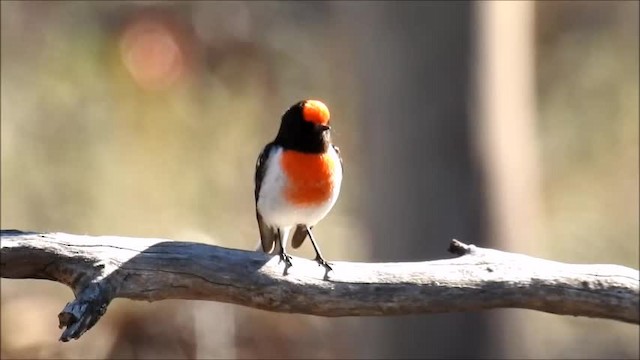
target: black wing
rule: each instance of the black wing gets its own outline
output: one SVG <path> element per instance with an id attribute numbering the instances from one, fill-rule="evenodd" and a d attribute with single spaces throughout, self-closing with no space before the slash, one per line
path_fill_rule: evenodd
<path id="1" fill-rule="evenodd" d="M 306 229 L 304 225 L 298 225 L 295 229 L 292 237 L 291 246 L 295 249 L 301 246 L 305 239 L 306 239 L 307 235 Z M 336 152 L 340 160 L 340 165 L 344 173 L 343 161 L 338 147 L 332 144 L 332 146 Z"/>
<path id="2" fill-rule="evenodd" d="M 258 201 L 261 185 L 264 177 L 266 173 L 266 165 L 269 157 L 275 145 L 272 143 L 270 143 L 265 146 L 263 150 L 258 157 L 255 167 L 255 174 L 254 179 L 255 189 L 254 194 L 255 196 L 256 206 Z"/>
<path id="3" fill-rule="evenodd" d="M 255 174 L 254 181 L 255 187 L 254 191 L 256 210 L 256 216 L 260 234 L 262 247 L 264 252 L 269 253 L 272 251 L 277 237 L 276 231 L 264 223 L 262 217 L 257 208 L 257 205 L 262 182 L 266 173 L 266 165 L 269 157 L 274 147 L 274 143 L 268 143 L 258 157 L 255 169 Z"/>

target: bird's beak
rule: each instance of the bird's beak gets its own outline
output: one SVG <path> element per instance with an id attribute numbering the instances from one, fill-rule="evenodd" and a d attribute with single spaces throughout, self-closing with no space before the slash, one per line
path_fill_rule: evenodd
<path id="1" fill-rule="evenodd" d="M 326 131 L 331 129 L 332 128 L 328 125 L 324 125 L 320 124 L 322 125 L 317 125 L 318 129 L 320 129 L 322 131 Z"/>

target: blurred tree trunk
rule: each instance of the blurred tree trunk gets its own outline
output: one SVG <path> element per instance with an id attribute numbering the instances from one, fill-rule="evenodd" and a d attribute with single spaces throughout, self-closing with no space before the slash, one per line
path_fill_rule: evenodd
<path id="1" fill-rule="evenodd" d="M 473 35 L 477 45 L 475 80 L 474 113 L 478 120 L 474 136 L 482 164 L 487 196 L 487 233 L 492 242 L 503 249 L 535 255 L 539 250 L 540 190 L 540 178 L 536 137 L 535 95 L 534 16 L 534 3 L 526 1 L 512 2 L 497 2 L 487 1 L 478 3 L 476 14 L 478 29 Z M 502 354 L 507 358 L 544 357 L 544 353 L 536 343 L 531 341 L 535 331 L 531 323 L 543 316 L 529 312 L 502 311 L 493 313 L 498 332 L 502 334 L 509 334 L 509 341 L 501 345 Z"/>
<path id="2" fill-rule="evenodd" d="M 364 178 L 369 179 L 370 193 L 367 198 L 368 222 L 372 259 L 378 261 L 422 260 L 446 257 L 447 241 L 454 238 L 480 245 L 486 245 L 484 222 L 485 203 L 479 160 L 473 150 L 471 120 L 468 109 L 472 88 L 472 36 L 474 7 L 472 3 L 410 2 L 402 3 L 376 2 L 371 3 L 345 4 L 340 12 L 344 14 L 343 24 L 354 45 L 355 75 L 359 82 L 361 120 L 364 146 L 360 157 L 368 161 Z M 500 355 L 488 325 L 486 314 L 452 314 L 368 319 L 362 320 L 362 356 L 377 358 L 474 358 Z"/>

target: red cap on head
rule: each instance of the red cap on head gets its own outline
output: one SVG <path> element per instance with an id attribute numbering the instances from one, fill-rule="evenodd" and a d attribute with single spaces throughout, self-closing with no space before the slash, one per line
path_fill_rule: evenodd
<path id="1" fill-rule="evenodd" d="M 325 104 L 320 101 L 316 100 L 308 100 L 304 102 L 303 109 L 303 116 L 304 120 L 317 124 L 322 125 L 327 125 L 330 119 L 330 114 L 329 110 Z"/>

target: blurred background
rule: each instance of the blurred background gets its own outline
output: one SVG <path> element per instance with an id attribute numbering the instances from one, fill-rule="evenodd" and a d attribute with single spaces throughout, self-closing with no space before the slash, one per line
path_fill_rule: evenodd
<path id="1" fill-rule="evenodd" d="M 190 2 L 186 1 L 70 2 L 1 1 L 1 227 L 5 229 L 164 238 L 196 241 L 250 250 L 257 244 L 253 191 L 254 163 L 261 148 L 275 136 L 282 112 L 299 99 L 320 98 L 331 108 L 335 143 L 341 148 L 346 166 L 341 198 L 332 212 L 315 230 L 326 258 L 336 261 L 405 261 L 444 258 L 450 239 L 571 263 L 612 263 L 639 268 L 638 88 L 638 1 L 472 2 Z M 234 305 L 200 301 L 165 301 L 150 303 L 116 299 L 102 320 L 78 341 L 58 343 L 57 314 L 73 295 L 67 287 L 44 280 L 1 280 L 1 357 L 11 358 L 639 358 L 638 325 L 512 309 L 460 314 L 330 319 L 301 315 L 275 314 Z M 314 251 L 306 246 L 292 255 L 311 257 Z"/>

